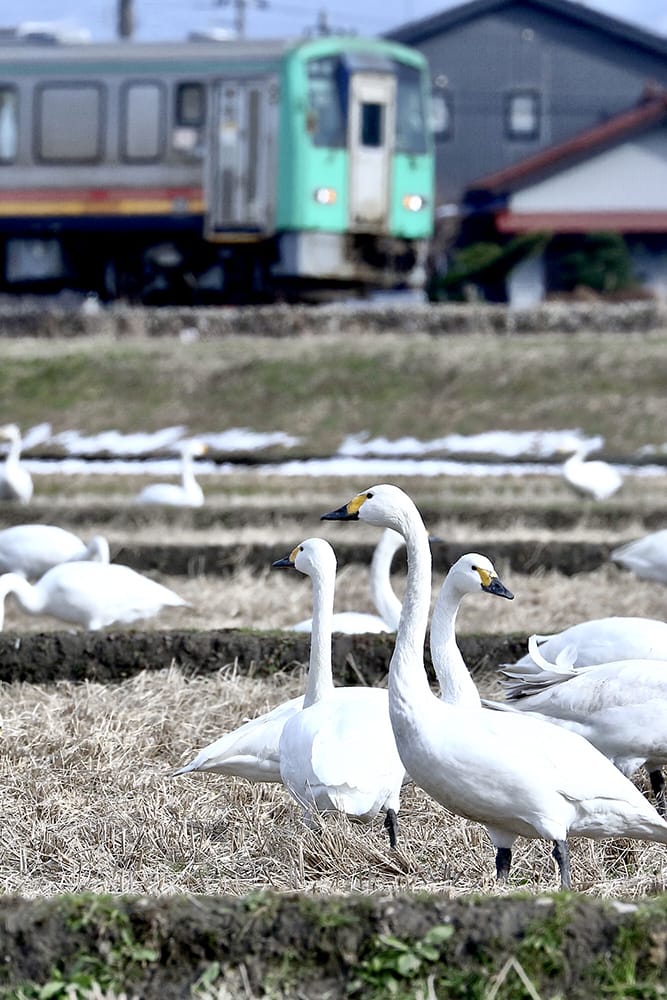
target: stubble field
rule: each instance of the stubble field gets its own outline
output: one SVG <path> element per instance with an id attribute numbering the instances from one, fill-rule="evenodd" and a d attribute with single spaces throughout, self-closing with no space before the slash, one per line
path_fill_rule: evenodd
<path id="1" fill-rule="evenodd" d="M 549 844 L 518 842 L 509 886 L 495 884 L 492 849 L 481 827 L 451 815 L 410 784 L 403 791 L 398 849 L 391 850 L 379 822 L 368 828 L 328 816 L 316 833 L 303 827 L 299 809 L 282 788 L 214 775 L 172 776 L 172 771 L 217 736 L 304 689 L 304 663 L 270 678 L 240 672 L 234 662 L 215 673 L 186 672 L 165 661 L 118 683 L 3 684 L 0 688 L 0 771 L 3 788 L 0 877 L 3 893 L 35 898 L 56 893 L 245 894 L 268 888 L 312 894 L 435 892 L 451 898 L 477 893 L 504 896 L 518 889 L 538 893 L 558 887 Z M 604 433 L 615 453 L 628 455 L 641 444 L 663 442 L 665 407 L 657 384 L 647 390 L 647 368 L 664 366 L 667 339 L 656 335 L 621 345 L 618 337 L 552 338 L 541 352 L 531 343 L 523 398 L 517 388 L 522 355 L 516 342 L 490 337 L 478 339 L 476 362 L 469 344 L 418 342 L 407 379 L 410 384 L 395 409 L 388 394 L 356 406 L 369 382 L 350 380 L 335 402 L 324 391 L 314 342 L 282 343 L 280 359 L 270 347 L 274 383 L 264 427 L 300 434 L 311 420 L 311 453 L 324 455 L 340 432 L 378 431 L 384 420 L 389 436 L 416 432 L 422 414 L 424 434 L 443 433 L 459 423 L 477 429 L 580 426 L 585 433 Z M 132 498 L 145 477 L 36 478 L 35 516 L 47 521 L 49 509 L 69 512 L 70 526 L 86 537 L 99 530 L 109 535 L 113 555 L 131 542 L 192 545 L 266 543 L 284 554 L 305 537 L 322 534 L 332 540 L 374 542 L 377 536 L 363 526 L 322 524 L 318 515 L 339 505 L 371 482 L 274 478 L 262 481 L 249 472 L 200 479 L 210 508 L 220 510 L 220 523 L 201 529 L 186 513 L 180 521 L 132 519 Z M 427 526 L 432 533 L 493 555 L 493 540 L 601 542 L 610 546 L 643 533 L 665 511 L 665 476 L 629 479 L 618 496 L 600 505 L 574 497 L 558 477 L 394 480 L 437 515 Z M 614 614 L 665 618 L 667 588 L 638 579 L 610 564 L 572 576 L 538 568 L 530 574 L 515 573 L 500 559 L 496 565 L 516 600 L 467 599 L 457 622 L 461 634 L 551 632 L 582 619 Z M 241 565 L 230 575 L 156 576 L 190 602 L 136 627 L 148 629 L 280 629 L 310 614 L 310 582 L 291 571 L 253 570 Z M 126 401 L 105 396 L 74 399 L 71 412 L 57 390 L 50 410 L 46 385 L 64 387 L 74 354 L 88 358 L 89 345 L 4 347 L 4 420 L 19 413 L 25 425 L 43 420 L 95 430 L 128 420 Z M 664 847 L 627 841 L 572 843 L 574 889 L 594 897 L 637 901 L 664 892 L 667 872 Z M 161 359 L 160 380 L 177 394 L 157 401 L 144 428 L 184 421 L 192 434 L 211 429 L 205 409 L 189 409 L 176 388 L 179 351 L 169 343 Z M 350 563 L 339 570 L 336 607 L 371 611 L 366 565 Z M 27 631 L 67 627 L 45 618 L 31 618 L 7 601 L 5 628 L 17 640 Z M 419 398 L 420 374 L 436 356 L 456 400 L 430 390 Z M 397 357 L 408 358 L 408 346 L 399 338 L 380 349 L 399 387 Z M 197 399 L 196 387 L 213 355 L 200 344 L 201 359 L 187 374 L 188 399 Z M 603 388 L 596 398 L 585 389 L 576 408 L 573 378 L 578 367 Z M 299 357 L 311 367 L 307 390 L 288 371 Z M 127 355 L 145 359 L 147 345 L 123 345 L 123 369 L 135 371 Z M 115 511 L 102 525 L 86 519 L 86 510 L 103 505 Z M 267 352 L 248 342 L 246 365 L 263 367 Z M 568 511 L 568 528 L 554 527 L 540 511 Z M 498 695 L 497 679 L 491 673 L 479 679 L 483 694 Z M 34 393 L 30 402 L 18 371 L 29 363 Z M 480 517 L 451 515 L 468 501 Z M 240 365 L 241 345 L 235 343 L 226 363 Z M 364 340 L 361 351 L 365 364 L 377 349 Z M 359 358 L 347 343 L 343 346 L 353 371 Z M 119 348 L 107 344 L 111 372 Z M 393 575 L 396 592 L 402 594 L 403 572 Z M 484 417 L 468 419 L 477 399 Z M 262 514 L 272 508 L 280 514 L 272 524 Z M 219 392 L 234 389 L 233 371 Z M 232 511 L 243 511 L 243 523 L 235 527 Z M 17 511 L 7 509 L 7 523 L 17 521 Z"/>

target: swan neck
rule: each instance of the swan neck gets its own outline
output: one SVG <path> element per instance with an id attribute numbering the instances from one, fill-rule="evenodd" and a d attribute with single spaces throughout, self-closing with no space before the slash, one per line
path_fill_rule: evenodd
<path id="1" fill-rule="evenodd" d="M 313 605 L 309 667 L 304 702 L 304 708 L 329 695 L 334 690 L 332 668 L 332 636 L 335 581 L 335 565 L 332 574 L 320 572 L 312 575 Z"/>
<path id="2" fill-rule="evenodd" d="M 181 466 L 181 479 L 183 487 L 186 489 L 196 483 L 192 454 L 187 450 L 183 452 Z"/>
<path id="3" fill-rule="evenodd" d="M 394 556 L 399 546 L 396 540 L 396 533 L 390 529 L 386 529 L 373 554 L 370 571 L 370 582 L 371 596 L 376 609 L 383 621 L 393 630 L 397 629 L 401 611 L 402 603 L 395 593 L 391 584 L 391 568 Z M 398 539 L 402 546 L 402 539 Z"/>
<path id="4" fill-rule="evenodd" d="M 441 699 L 450 704 L 466 705 L 479 707 L 481 702 L 477 688 L 464 661 L 456 640 L 456 620 L 464 594 L 453 584 L 450 574 L 445 579 L 435 603 L 431 620 L 430 639 L 431 658 L 439 685 Z"/>
<path id="5" fill-rule="evenodd" d="M 430 606 L 431 588 L 431 555 L 428 536 L 418 510 L 406 511 L 401 532 L 406 542 L 408 567 L 406 589 L 398 628 L 396 641 L 390 665 L 389 686 L 390 711 L 392 715 L 392 722 L 412 706 L 424 695 L 432 695 L 424 667 L 424 646 Z"/>
<path id="6" fill-rule="evenodd" d="M 7 596 L 13 594 L 24 611 L 35 614 L 41 611 L 44 604 L 43 595 L 37 586 L 31 584 L 18 574 L 12 573 L 0 575 L 0 629 L 4 628 L 4 603 Z"/>

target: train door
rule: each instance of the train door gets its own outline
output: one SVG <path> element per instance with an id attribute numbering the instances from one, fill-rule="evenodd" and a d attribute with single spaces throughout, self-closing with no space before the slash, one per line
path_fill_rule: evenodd
<path id="1" fill-rule="evenodd" d="M 350 230 L 383 231 L 388 228 L 390 207 L 391 159 L 394 147 L 396 88 L 395 77 L 387 73 L 356 72 L 350 75 L 349 100 L 349 216 Z"/>
<path id="2" fill-rule="evenodd" d="M 265 78 L 258 80 L 225 80 L 214 83 L 211 104 L 208 153 L 205 171 L 206 201 L 205 236 L 214 240 L 217 234 L 238 230 L 264 233 L 273 229 L 275 202 L 274 187 L 278 113 L 277 97 L 278 85 L 276 78 Z"/>

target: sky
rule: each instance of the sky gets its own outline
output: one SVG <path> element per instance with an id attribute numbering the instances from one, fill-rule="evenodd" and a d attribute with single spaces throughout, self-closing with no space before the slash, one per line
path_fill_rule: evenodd
<path id="1" fill-rule="evenodd" d="M 385 0 L 381 3 L 360 4 L 350 0 L 240 0 L 245 3 L 246 36 L 253 37 L 299 36 L 315 28 L 319 12 L 325 10 L 332 29 L 352 30 L 359 34 L 373 35 L 382 33 L 407 22 L 434 14 L 458 5 L 447 0 Z M 190 31 L 233 27 L 235 0 L 134 0 L 137 40 L 184 39 Z M 13 26 L 26 21 L 55 22 L 70 28 L 88 29 L 94 41 L 110 40 L 115 37 L 117 0 L 0 0 L 0 27 Z M 658 33 L 667 34 L 667 3 L 663 0 L 596 0 L 587 6 Z"/>

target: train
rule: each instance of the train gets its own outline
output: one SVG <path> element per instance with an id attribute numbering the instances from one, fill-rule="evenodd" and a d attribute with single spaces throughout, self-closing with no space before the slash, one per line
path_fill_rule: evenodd
<path id="1" fill-rule="evenodd" d="M 434 216 L 434 157 L 428 109 L 429 69 L 421 53 L 389 40 L 336 35 L 307 39 L 67 43 L 18 35 L 0 40 L 0 293 L 55 292 L 65 288 L 111 301 L 120 299 L 144 304 L 281 301 L 377 289 L 422 288 Z"/>

